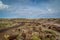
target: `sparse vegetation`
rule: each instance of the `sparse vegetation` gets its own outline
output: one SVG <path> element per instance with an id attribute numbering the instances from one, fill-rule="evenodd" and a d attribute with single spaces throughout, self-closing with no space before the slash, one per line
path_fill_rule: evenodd
<path id="1" fill-rule="evenodd" d="M 60 28 L 57 26 L 60 26 L 60 25 L 59 21 L 60 23 L 60 19 L 55 19 L 51 18 L 53 19 L 0 19 L 0 39 L 3 40 L 58 40 L 56 39 L 60 40 L 60 31 L 59 33 L 60 29 L 59 31 L 55 31 Z M 6 30 L 4 29 L 7 28 Z M 56 28 L 57 28 L 57 29 L 56 30 Z M 2 32 L 1 33 L 1 31 L 2 31 Z"/>

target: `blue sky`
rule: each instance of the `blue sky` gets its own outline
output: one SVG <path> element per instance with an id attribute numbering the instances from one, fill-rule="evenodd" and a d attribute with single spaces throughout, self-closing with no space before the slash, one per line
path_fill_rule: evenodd
<path id="1" fill-rule="evenodd" d="M 60 0 L 0 0 L 0 18 L 60 18 Z"/>

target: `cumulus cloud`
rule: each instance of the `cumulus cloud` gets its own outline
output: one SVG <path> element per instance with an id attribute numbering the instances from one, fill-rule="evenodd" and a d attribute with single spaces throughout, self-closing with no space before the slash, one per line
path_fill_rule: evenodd
<path id="1" fill-rule="evenodd" d="M 2 10 L 8 8 L 9 6 L 2 3 L 4 2 L 0 1 L 0 10 Z"/>

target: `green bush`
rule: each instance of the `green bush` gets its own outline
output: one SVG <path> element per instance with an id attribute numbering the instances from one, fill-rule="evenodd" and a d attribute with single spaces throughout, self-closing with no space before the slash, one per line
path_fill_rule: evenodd
<path id="1" fill-rule="evenodd" d="M 32 40 L 41 40 L 38 36 L 34 35 L 32 36 Z"/>

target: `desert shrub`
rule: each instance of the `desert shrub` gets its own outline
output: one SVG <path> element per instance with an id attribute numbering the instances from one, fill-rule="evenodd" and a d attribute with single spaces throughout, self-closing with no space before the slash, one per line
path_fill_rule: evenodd
<path id="1" fill-rule="evenodd" d="M 23 37 L 22 39 L 21 35 L 20 33 L 16 39 L 19 40 L 23 40 Z"/>
<path id="2" fill-rule="evenodd" d="M 50 34 L 56 35 L 56 33 L 54 31 L 50 30 L 46 30 L 43 32 L 47 33 L 51 33 Z"/>
<path id="3" fill-rule="evenodd" d="M 32 38 L 32 40 L 41 40 L 37 35 L 33 35 Z"/>
<path id="4" fill-rule="evenodd" d="M 7 35 L 5 34 L 4 36 L 5 40 L 12 40 L 17 39 L 18 35 Z"/>
<path id="5" fill-rule="evenodd" d="M 51 37 L 50 40 L 56 40 L 56 38 L 55 37 Z"/>
<path id="6" fill-rule="evenodd" d="M 45 36 L 48 36 L 44 39 L 47 40 L 55 40 L 56 38 L 56 33 L 53 31 L 49 30 L 45 30 L 46 34 L 49 34 Z"/>
<path id="7" fill-rule="evenodd" d="M 50 38 L 45 38 L 45 40 L 50 40 Z"/>
<path id="8" fill-rule="evenodd" d="M 52 35 L 45 35 L 48 37 L 45 37 L 45 40 L 56 40 L 56 38 Z"/>
<path id="9" fill-rule="evenodd" d="M 11 36 L 10 35 L 6 35 L 5 33 L 4 38 L 6 40 L 10 40 L 7 38 Z"/>

